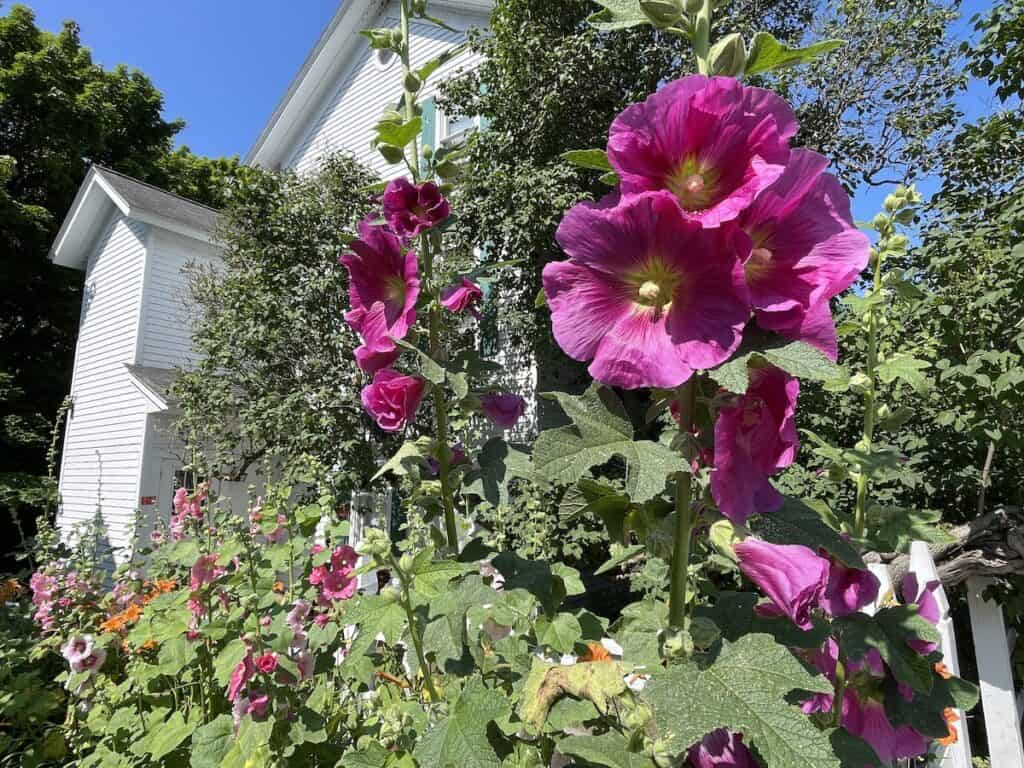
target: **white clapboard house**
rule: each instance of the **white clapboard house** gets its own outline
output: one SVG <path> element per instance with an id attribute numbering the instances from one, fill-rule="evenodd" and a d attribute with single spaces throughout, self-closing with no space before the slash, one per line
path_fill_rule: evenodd
<path id="1" fill-rule="evenodd" d="M 83 271 L 85 287 L 71 389 L 73 404 L 67 424 L 59 483 L 59 527 L 69 539 L 79 524 L 101 520 L 115 559 L 122 560 L 131 542 L 137 518 L 151 522 L 158 511 L 166 517 L 175 487 L 185 481 L 183 447 L 173 442 L 168 427 L 175 413 L 167 394 L 178 368 L 187 368 L 196 361 L 191 343 L 187 264 L 216 264 L 220 257 L 215 236 L 218 212 L 96 165 L 88 173 L 52 247 L 50 257 L 57 264 Z M 370 148 L 373 128 L 383 110 L 397 102 L 402 92 L 400 65 L 395 56 L 371 50 L 360 29 L 398 25 L 399 7 L 395 0 L 343 0 L 246 158 L 248 164 L 313 174 L 324 156 L 344 150 L 385 177 L 402 173 Z M 463 42 L 467 29 L 487 27 L 492 0 L 432 0 L 431 10 L 457 32 L 414 20 L 411 25 L 413 67 Z M 436 72 L 423 92 L 423 142 L 436 147 L 475 126 L 475 120 L 447 116 L 436 108 L 434 96 L 438 83 L 476 64 L 475 55 L 465 50 Z M 245 484 L 219 489 L 236 503 L 245 501 Z"/>

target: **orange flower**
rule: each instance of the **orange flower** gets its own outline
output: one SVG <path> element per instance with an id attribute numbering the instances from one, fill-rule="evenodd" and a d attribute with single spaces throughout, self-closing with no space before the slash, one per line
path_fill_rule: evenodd
<path id="1" fill-rule="evenodd" d="M 109 618 L 100 624 L 100 629 L 104 632 L 120 632 L 129 624 L 136 622 L 141 616 L 141 608 L 135 604 L 131 604 L 124 611 Z"/>
<path id="2" fill-rule="evenodd" d="M 952 675 L 944 663 L 940 662 L 936 662 L 934 666 L 936 673 L 940 675 L 943 679 L 948 680 L 952 678 Z"/>
<path id="3" fill-rule="evenodd" d="M 947 736 L 937 740 L 937 743 L 943 746 L 949 746 L 958 742 L 958 732 L 954 723 L 958 722 L 960 718 L 952 708 L 946 708 L 943 714 L 948 730 Z"/>
<path id="4" fill-rule="evenodd" d="M 16 579 L 10 578 L 0 582 L 0 602 L 8 602 L 17 598 L 22 591 L 22 586 Z"/>
<path id="5" fill-rule="evenodd" d="M 603 662 L 612 661 L 612 656 L 602 644 L 589 642 L 587 644 L 587 651 L 579 658 L 579 662 Z"/>
<path id="6" fill-rule="evenodd" d="M 155 639 L 150 639 L 142 644 L 136 649 L 136 653 L 140 653 L 151 650 L 155 649 L 159 646 Z"/>
<path id="7" fill-rule="evenodd" d="M 284 593 L 286 588 L 284 583 L 280 581 L 275 581 L 273 585 L 273 590 L 275 593 L 282 594 Z"/>

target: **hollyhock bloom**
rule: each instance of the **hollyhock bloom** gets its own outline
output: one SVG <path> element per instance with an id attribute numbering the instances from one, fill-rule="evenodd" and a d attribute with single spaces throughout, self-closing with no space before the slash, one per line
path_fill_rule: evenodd
<path id="1" fill-rule="evenodd" d="M 686 381 L 696 369 L 711 368 L 726 360 L 740 343 L 742 329 L 750 314 L 741 262 L 746 258 L 746 237 L 730 227 L 708 230 L 685 218 L 674 197 L 668 192 L 653 192 L 620 199 L 614 193 L 598 204 L 583 203 L 572 208 L 561 221 L 556 238 L 570 260 L 548 264 L 543 271 L 543 283 L 551 313 L 553 332 L 560 347 L 574 360 L 592 361 L 588 369 L 593 378 L 605 384 L 627 388 L 652 387 L 672 388 Z"/>
<path id="2" fill-rule="evenodd" d="M 253 678 L 256 672 L 256 668 L 252 654 L 250 649 L 246 656 L 238 663 L 232 672 L 229 683 L 227 694 L 228 699 L 233 702 L 237 700 L 241 691 Z"/>
<path id="3" fill-rule="evenodd" d="M 273 652 L 268 652 L 259 656 L 254 660 L 257 668 L 261 673 L 270 674 L 274 672 L 278 665 L 278 661 L 277 654 Z"/>
<path id="4" fill-rule="evenodd" d="M 642 102 L 626 108 L 612 124 L 607 148 L 609 161 L 621 179 L 623 193 L 630 194 L 647 190 L 669 190 L 684 213 L 707 227 L 716 227 L 739 216 L 762 190 L 771 185 L 782 174 L 790 154 L 788 141 L 798 129 L 793 110 L 770 90 L 744 86 L 734 78 L 693 75 L 669 83 Z"/>
<path id="5" fill-rule="evenodd" d="M 934 580 L 925 584 L 923 588 L 919 588 L 918 580 L 915 574 L 911 572 L 904 578 L 901 589 L 903 599 L 906 604 L 912 603 L 918 605 L 918 614 L 933 625 L 937 625 L 942 613 L 935 594 L 941 585 L 939 581 Z M 919 639 L 908 639 L 908 643 L 918 654 L 927 655 L 939 648 L 937 644 Z"/>
<path id="6" fill-rule="evenodd" d="M 399 239 L 384 228 L 363 221 L 358 226 L 360 238 L 349 244 L 352 251 L 341 256 L 340 261 L 347 269 L 350 277 L 349 292 L 351 309 L 345 313 L 346 322 L 361 336 L 363 343 L 355 352 L 357 363 L 361 369 L 371 374 L 392 364 L 400 352 L 392 339 L 403 339 L 416 319 L 415 307 L 420 288 L 416 253 L 412 251 L 403 254 Z"/>
<path id="7" fill-rule="evenodd" d="M 287 614 L 285 622 L 287 626 L 297 633 L 303 630 L 307 618 L 312 608 L 311 603 L 305 600 L 297 600 L 290 612 Z"/>
<path id="8" fill-rule="evenodd" d="M 782 505 L 783 497 L 770 483 L 769 476 L 793 463 L 799 443 L 795 420 L 796 401 L 799 393 L 799 381 L 773 366 L 751 369 L 748 390 L 733 406 L 721 408 L 715 427 L 714 470 L 711 476 L 712 494 L 722 514 L 734 522 L 742 524 L 753 514 L 774 511 Z"/>
<path id="9" fill-rule="evenodd" d="M 346 544 L 335 548 L 332 553 L 330 563 L 314 567 L 311 572 L 309 579 L 310 584 L 318 587 L 320 591 L 319 598 L 320 605 L 327 605 L 333 600 L 348 600 L 354 595 L 358 585 L 358 580 L 354 574 L 358 557 L 358 553 L 351 547 Z"/>
<path id="10" fill-rule="evenodd" d="M 287 518 L 284 514 L 279 514 L 277 518 L 278 525 L 274 530 L 265 535 L 266 541 L 271 544 L 283 542 L 288 537 Z"/>
<path id="11" fill-rule="evenodd" d="M 94 638 L 90 635 L 78 635 L 70 638 L 61 648 L 61 654 L 69 664 L 73 668 L 91 655 L 94 650 Z"/>
<path id="12" fill-rule="evenodd" d="M 880 583 L 876 576 L 871 571 L 847 567 L 837 561 L 831 560 L 828 581 L 821 605 L 831 616 L 838 617 L 846 616 L 857 612 L 877 599 Z"/>
<path id="13" fill-rule="evenodd" d="M 294 660 L 298 669 L 301 680 L 309 679 L 313 674 L 315 663 L 315 657 L 307 649 L 299 652 L 294 656 Z"/>
<path id="14" fill-rule="evenodd" d="M 262 720 L 266 718 L 269 702 L 269 695 L 261 691 L 250 691 L 247 713 L 252 716 L 254 720 Z"/>
<path id="15" fill-rule="evenodd" d="M 485 415 L 496 425 L 504 429 L 512 428 L 525 412 L 526 408 L 526 401 L 521 396 L 513 394 L 488 394 L 481 396 L 481 408 Z"/>
<path id="16" fill-rule="evenodd" d="M 394 232 L 405 240 L 411 239 L 424 231 L 445 221 L 450 216 L 450 205 L 435 183 L 427 182 L 415 185 L 406 178 L 402 177 L 394 179 L 388 183 L 382 198 L 382 209 L 383 217 Z"/>
<path id="17" fill-rule="evenodd" d="M 453 313 L 460 313 L 467 310 L 475 319 L 479 320 L 481 316 L 475 305 L 483 299 L 483 291 L 479 286 L 467 278 L 462 276 L 461 283 L 444 289 L 441 294 L 441 305 Z"/>
<path id="18" fill-rule="evenodd" d="M 745 264 L 746 280 L 758 325 L 792 339 L 805 341 L 817 347 L 835 360 L 837 355 L 836 335 L 828 301 L 851 285 L 867 264 L 870 245 L 868 237 L 854 226 L 850 212 L 850 199 L 835 177 L 823 172 L 828 161 L 813 151 L 794 150 L 782 176 L 756 198 L 739 220 L 752 241 L 752 250 Z"/>
<path id="19" fill-rule="evenodd" d="M 382 430 L 390 432 L 400 432 L 415 415 L 421 403 L 427 384 L 425 380 L 418 377 L 403 375 L 386 368 L 376 372 L 372 383 L 362 388 L 361 397 L 364 407 Z"/>
<path id="20" fill-rule="evenodd" d="M 462 444 L 457 442 L 451 449 L 449 461 L 449 466 L 454 467 L 469 463 L 469 458 Z M 436 477 L 440 472 L 440 465 L 437 459 L 432 456 L 427 456 L 427 463 L 431 474 Z"/>
<path id="21" fill-rule="evenodd" d="M 770 599 L 771 604 L 758 608 L 763 615 L 787 615 L 800 629 L 807 630 L 814 627 L 809 613 L 819 605 L 827 583 L 830 562 L 803 545 L 776 545 L 750 538 L 733 546 L 739 561 L 740 570 Z"/>
<path id="22" fill-rule="evenodd" d="M 749 750 L 743 743 L 741 735 L 735 734 L 723 729 L 718 729 L 705 736 L 703 740 L 689 750 L 688 757 L 689 765 L 693 768 L 759 768 L 758 764 Z"/>
<path id="23" fill-rule="evenodd" d="M 218 555 L 214 554 L 206 554 L 200 556 L 193 565 L 190 570 L 190 590 L 195 592 L 212 583 L 226 571 L 222 568 L 217 566 Z"/>

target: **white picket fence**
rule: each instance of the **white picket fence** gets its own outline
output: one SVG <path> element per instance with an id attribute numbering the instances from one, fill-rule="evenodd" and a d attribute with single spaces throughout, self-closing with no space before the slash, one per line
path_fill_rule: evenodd
<path id="1" fill-rule="evenodd" d="M 1021 733 L 1021 694 L 1015 691 L 1012 673 L 1011 654 L 1015 638 L 1008 635 L 1001 607 L 994 602 L 983 600 L 982 595 L 989 584 L 988 579 L 968 579 L 968 604 L 980 683 L 984 722 L 992 768 L 1024 768 L 1024 746 Z M 960 676 L 960 663 L 949 603 L 944 590 L 940 587 L 935 594 L 941 613 L 937 628 L 940 635 L 944 662 L 951 673 Z M 960 719 L 956 725 L 959 737 L 956 743 L 944 748 L 937 756 L 941 768 L 972 768 L 971 751 L 965 713 L 957 712 Z M 937 569 L 925 542 L 917 541 L 912 544 L 910 554 L 910 571 L 916 575 L 919 586 L 938 579 Z M 880 580 L 879 603 L 869 608 L 870 613 L 892 595 L 894 587 L 888 568 L 885 564 L 870 564 L 870 568 Z"/>

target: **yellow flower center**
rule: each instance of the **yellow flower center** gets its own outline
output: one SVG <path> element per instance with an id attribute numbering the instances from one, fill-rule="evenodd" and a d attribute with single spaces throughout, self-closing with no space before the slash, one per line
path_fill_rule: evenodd
<path id="1" fill-rule="evenodd" d="M 392 276 L 387 279 L 387 297 L 391 300 L 397 303 L 404 303 L 406 288 L 404 281 L 400 276 Z"/>
<path id="2" fill-rule="evenodd" d="M 695 156 L 688 156 L 678 163 L 675 167 L 664 179 L 665 187 L 676 195 L 684 209 L 690 211 L 698 211 L 708 208 L 714 202 L 717 182 L 719 175 L 713 168 L 705 167 Z"/>
<path id="3" fill-rule="evenodd" d="M 660 259 L 652 258 L 643 268 L 629 278 L 629 283 L 635 290 L 633 301 L 638 310 L 652 312 L 657 316 L 670 307 L 676 292 L 681 282 L 681 275 L 667 267 Z"/>
<path id="4" fill-rule="evenodd" d="M 745 276 L 748 282 L 752 282 L 763 276 L 769 271 L 773 258 L 773 254 L 770 249 L 763 247 L 756 247 L 752 251 L 744 265 Z"/>

